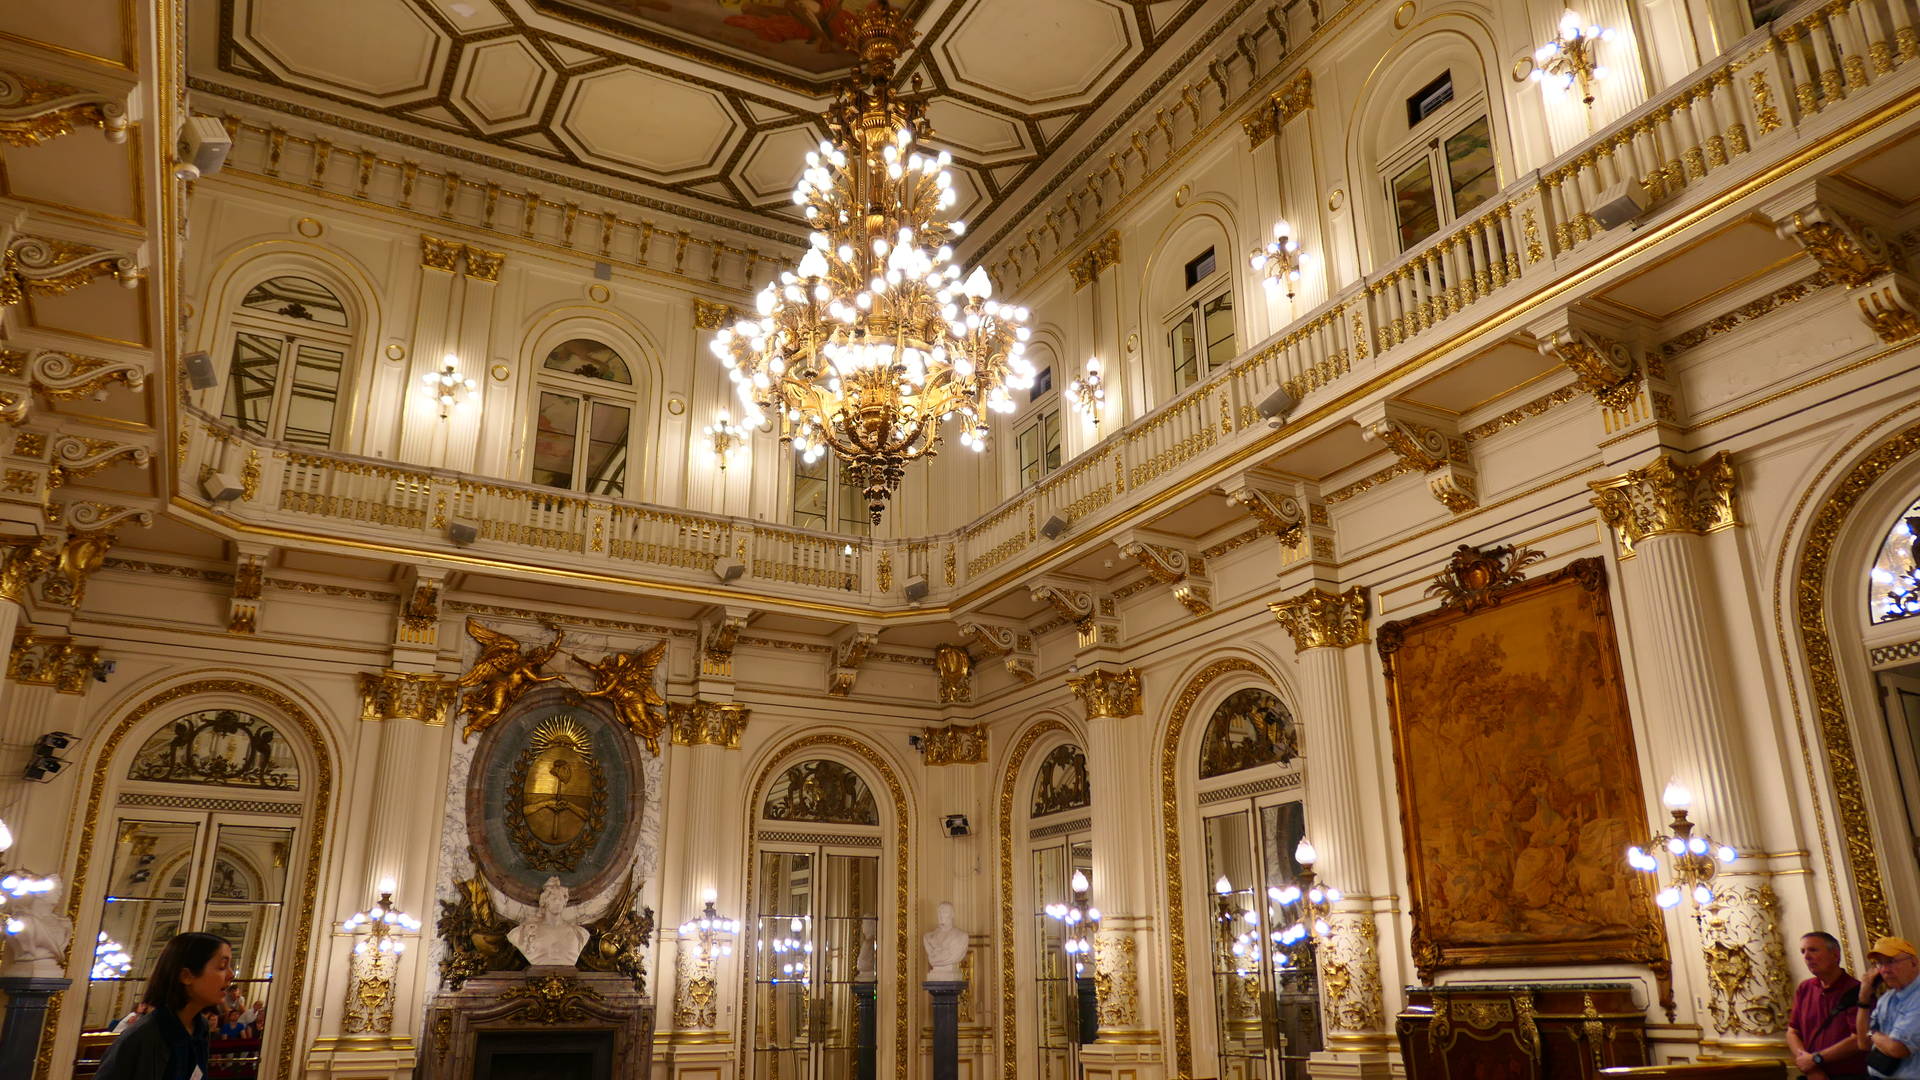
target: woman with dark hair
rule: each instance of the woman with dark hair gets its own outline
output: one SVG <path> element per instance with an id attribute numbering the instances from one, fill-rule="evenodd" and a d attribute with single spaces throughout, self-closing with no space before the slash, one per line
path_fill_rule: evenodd
<path id="1" fill-rule="evenodd" d="M 209 1070 L 210 1009 L 218 1007 L 233 977 L 231 945 L 223 938 L 209 933 L 190 932 L 177 935 L 165 946 L 144 991 L 141 1003 L 148 1011 L 128 1026 L 115 1040 L 96 1074 L 97 1080 L 201 1080 Z"/>

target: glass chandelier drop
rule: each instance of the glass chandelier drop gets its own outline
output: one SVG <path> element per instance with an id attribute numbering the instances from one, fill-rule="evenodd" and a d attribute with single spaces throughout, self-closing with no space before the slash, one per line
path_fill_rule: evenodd
<path id="1" fill-rule="evenodd" d="M 949 245 L 964 232 L 964 222 L 941 217 L 955 202 L 948 154 L 915 149 L 930 133 L 916 76 L 913 93 L 900 93 L 894 85 L 894 66 L 915 32 L 883 1 L 854 14 L 848 37 L 860 61 L 825 116 L 834 138 L 810 152 L 793 196 L 811 227 L 808 250 L 795 268 L 781 274 L 756 297 L 756 315 L 719 330 L 712 344 L 746 405 L 778 420 L 780 438 L 811 464 L 829 450 L 844 463 L 852 482 L 862 487 L 872 523 L 878 524 L 907 463 L 938 452 L 940 421 L 957 420 L 962 444 L 980 452 L 988 440 L 987 412 L 1012 410 L 1011 390 L 1031 388 L 1034 370 L 1024 356 L 1026 309 L 996 302 L 983 268 L 964 275 Z"/>

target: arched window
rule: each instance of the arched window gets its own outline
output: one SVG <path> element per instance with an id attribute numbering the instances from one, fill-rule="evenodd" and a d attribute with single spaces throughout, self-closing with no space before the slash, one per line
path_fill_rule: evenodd
<path id="1" fill-rule="evenodd" d="M 1185 256 L 1180 273 L 1186 289 L 1172 310 L 1163 314 L 1163 327 L 1171 360 L 1173 392 L 1177 395 L 1231 361 L 1238 349 L 1227 253 L 1214 244 Z"/>
<path id="2" fill-rule="evenodd" d="M 862 487 L 853 481 L 845 464 L 834 454 L 827 452 L 819 455 L 810 462 L 802 455 L 793 453 L 793 488 L 791 523 L 797 527 L 860 536 L 870 535 L 871 521 Z"/>
<path id="3" fill-rule="evenodd" d="M 231 319 L 233 340 L 222 415 L 232 425 L 264 437 L 310 447 L 330 448 L 339 425 L 340 397 L 354 332 L 346 307 L 332 290 L 309 277 L 281 274 L 249 288 Z"/>
<path id="4" fill-rule="evenodd" d="M 536 433 L 530 476 L 533 483 L 564 489 L 616 497 L 624 496 L 634 427 L 638 413 L 634 382 L 628 363 L 610 347 L 590 339 L 574 338 L 553 347 L 544 358 L 537 379 Z"/>
<path id="5" fill-rule="evenodd" d="M 1198 775 L 1204 779 L 1274 763 L 1287 764 L 1297 755 L 1297 735 L 1294 720 L 1282 702 L 1270 692 L 1256 688 L 1249 688 L 1234 693 L 1216 709 L 1205 733 Z"/>
<path id="6" fill-rule="evenodd" d="M 1494 196 L 1499 190 L 1487 97 L 1478 72 L 1459 62 L 1425 74 L 1429 76 L 1403 99 L 1405 126 L 1397 145 L 1385 151 L 1378 166 L 1393 216 L 1396 250 L 1405 251 Z M 1396 101 L 1382 104 L 1391 109 Z"/>
<path id="7" fill-rule="evenodd" d="M 818 759 L 801 763 L 787 770 L 770 785 L 763 809 L 763 818 L 781 821 L 801 821 L 858 825 L 878 825 L 878 813 L 871 790 L 858 774 L 846 766 L 830 759 Z"/>
<path id="8" fill-rule="evenodd" d="M 1033 386 L 1023 393 L 1015 392 L 1015 410 L 1006 427 L 1012 432 L 1019 488 L 1029 487 L 1059 468 L 1063 461 L 1061 415 L 1059 382 L 1069 374 L 1056 370 L 1059 366 L 1051 349 L 1042 342 L 1031 346 L 1030 356 L 1036 369 Z"/>
<path id="9" fill-rule="evenodd" d="M 1916 500 L 1901 513 L 1885 536 L 1870 574 L 1869 587 L 1870 623 L 1879 624 L 1905 618 L 1920 617 L 1920 567 L 1916 563 L 1916 537 L 1920 537 L 1920 498 Z"/>
<path id="10" fill-rule="evenodd" d="M 1033 776 L 1027 834 L 1032 893 L 1027 903 L 1035 921 L 1035 1026 L 1030 1029 L 1038 1064 L 1034 1075 L 1053 1078 L 1080 1076 L 1080 1047 L 1093 1041 L 1095 1030 L 1092 959 L 1067 946 L 1088 936 L 1081 915 L 1094 904 L 1090 805 L 1092 795 L 1084 750 L 1065 741 L 1045 753 Z"/>

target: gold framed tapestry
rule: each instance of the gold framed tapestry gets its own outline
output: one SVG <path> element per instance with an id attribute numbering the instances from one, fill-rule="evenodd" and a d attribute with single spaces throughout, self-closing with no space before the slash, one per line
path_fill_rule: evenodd
<path id="1" fill-rule="evenodd" d="M 1380 627 L 1377 646 L 1384 665 L 1410 888 L 1414 959 L 1422 982 L 1444 969 L 1629 962 L 1653 968 L 1665 1003 L 1672 996 L 1665 938 L 1645 880 L 1623 859 L 1627 845 L 1645 840 L 1645 805 L 1602 559 L 1588 558 L 1528 582 L 1515 572 L 1500 591 Z"/>

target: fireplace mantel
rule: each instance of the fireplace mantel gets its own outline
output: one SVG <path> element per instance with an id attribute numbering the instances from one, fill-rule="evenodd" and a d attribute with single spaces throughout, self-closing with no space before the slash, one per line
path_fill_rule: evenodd
<path id="1" fill-rule="evenodd" d="M 632 981 L 615 973 L 588 972 L 567 968 L 537 967 L 518 972 L 489 974 L 469 979 L 458 991 L 444 991 L 434 997 L 428 1009 L 422 1080 L 474 1080 L 483 1033 L 549 1034 L 566 1037 L 555 1041 L 578 1045 L 580 1033 L 610 1033 L 612 1038 L 611 1069 L 602 1080 L 646 1080 L 649 1071 L 655 1015 L 652 1000 L 633 988 Z"/>

